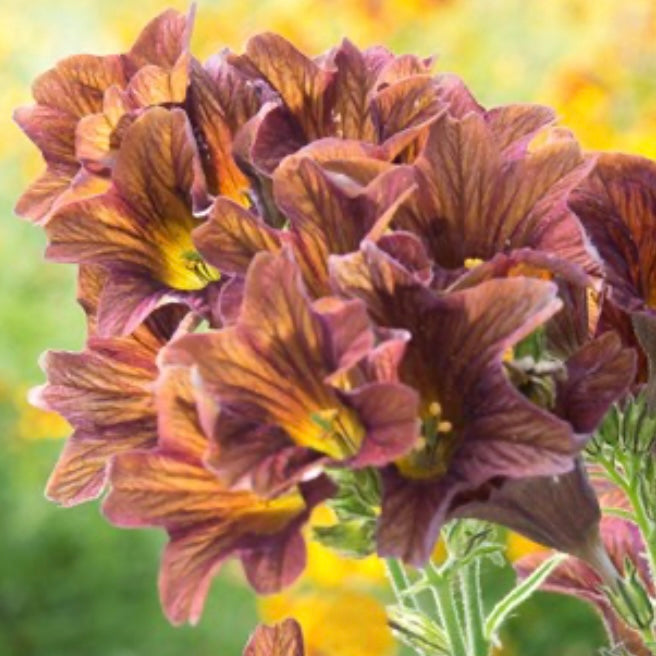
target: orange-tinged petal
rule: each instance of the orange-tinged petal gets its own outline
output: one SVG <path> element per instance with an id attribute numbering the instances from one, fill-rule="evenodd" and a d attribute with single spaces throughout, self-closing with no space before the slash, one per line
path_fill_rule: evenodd
<path id="1" fill-rule="evenodd" d="M 135 43 L 125 57 L 131 67 L 135 70 L 144 66 L 151 64 L 167 68 L 173 68 L 181 54 L 188 50 L 195 13 L 195 8 L 192 4 L 190 11 L 185 15 L 172 9 L 166 10 L 149 22 L 141 32 Z"/>
<path id="2" fill-rule="evenodd" d="M 182 316 L 179 308 L 172 306 L 160 310 L 128 337 L 98 338 L 95 329 L 95 315 L 98 296 L 104 283 L 103 273 L 92 267 L 83 267 L 79 279 L 79 297 L 90 323 L 90 333 L 85 350 L 79 353 L 50 351 L 44 354 L 41 364 L 47 376 L 47 383 L 31 391 L 30 400 L 34 405 L 60 413 L 76 429 L 65 446 L 48 482 L 46 493 L 49 498 L 63 505 L 73 505 L 97 496 L 104 486 L 108 461 L 116 454 L 138 448 L 151 448 L 157 443 L 157 411 L 154 393 L 154 384 L 158 374 L 156 359 L 158 352 L 178 328 Z"/>
<path id="3" fill-rule="evenodd" d="M 303 273 L 304 280 L 313 295 L 319 296 L 331 293 L 327 265 L 328 255 L 349 253 L 357 249 L 361 241 L 369 235 L 374 240 L 386 230 L 397 208 L 414 188 L 414 176 L 410 167 L 388 167 L 364 186 L 343 174 L 335 174 L 311 158 L 298 155 L 283 160 L 273 175 L 273 187 L 276 204 L 291 222 L 289 239 Z"/>
<path id="4" fill-rule="evenodd" d="M 139 107 L 147 107 L 155 105 L 163 105 L 169 103 L 181 103 L 185 100 L 189 78 L 188 72 L 192 56 L 185 52 L 179 58 L 171 69 L 166 69 L 152 64 L 140 68 L 130 81 L 125 94 Z"/>
<path id="5" fill-rule="evenodd" d="M 162 108 L 152 108 L 144 113 L 126 132 L 126 141 L 116 161 L 112 186 L 107 193 L 63 206 L 45 225 L 51 241 L 47 254 L 54 259 L 83 263 L 96 263 L 118 272 L 109 276 L 114 284 L 124 281 L 128 273 L 142 282 L 135 285 L 135 302 L 140 301 L 148 292 L 156 295 L 170 291 L 200 290 L 219 276 L 196 253 L 190 233 L 198 224 L 192 213 L 193 206 L 204 197 L 203 177 L 195 146 L 185 114 L 180 110 L 169 111 Z"/>
<path id="6" fill-rule="evenodd" d="M 52 472 L 46 486 L 46 497 L 64 507 L 72 506 L 98 497 L 105 487 L 107 476 L 107 464 L 114 455 L 135 449 L 153 447 L 156 443 L 156 429 L 154 419 L 150 424 L 146 423 L 124 426 L 114 434 L 110 430 L 93 432 L 77 431 L 68 439 Z"/>
<path id="7" fill-rule="evenodd" d="M 259 625 L 250 638 L 243 656 L 304 656 L 303 636 L 300 627 L 294 619 L 287 619 L 274 626 Z"/>
<path id="8" fill-rule="evenodd" d="M 249 492 L 227 491 L 201 462 L 184 453 L 131 452 L 116 457 L 110 474 L 112 489 L 102 509 L 110 520 L 120 526 L 161 526 L 167 529 L 172 539 L 165 549 L 160 576 L 160 593 L 167 616 L 174 623 L 198 621 L 211 579 L 224 560 L 235 552 L 245 557 L 259 552 L 260 548 L 274 550 L 280 564 L 287 556 L 287 549 L 277 547 L 291 540 L 306 510 L 305 501 L 299 493 L 292 492 L 273 500 L 263 500 Z M 281 578 L 257 580 L 253 583 L 274 588 L 289 583 L 289 577 L 295 578 L 303 567 L 303 558 L 297 555 L 294 562 L 280 570 Z"/>
<path id="9" fill-rule="evenodd" d="M 384 141 L 397 133 L 409 128 L 427 124 L 437 119 L 445 110 L 439 87 L 430 75 L 417 75 L 402 80 L 383 89 L 372 99 L 372 110 L 380 140 Z"/>
<path id="10" fill-rule="evenodd" d="M 54 68 L 38 77 L 33 86 L 33 95 L 38 104 L 55 109 L 75 119 L 102 111 L 103 92 L 112 85 L 124 86 L 126 79 L 121 60 L 119 56 L 74 55 L 59 62 Z"/>
<path id="11" fill-rule="evenodd" d="M 367 57 L 346 38 L 342 43 L 333 54 L 332 59 L 337 70 L 331 92 L 334 99 L 332 106 L 332 119 L 335 124 L 335 134 L 341 138 L 358 139 L 374 143 L 378 139 L 372 119 L 369 95 L 375 83 L 381 67 L 390 55 L 386 53 L 373 65 L 374 56 Z"/>
<path id="12" fill-rule="evenodd" d="M 208 220 L 194 231 L 193 238 L 198 250 L 205 260 L 222 272 L 245 274 L 251 261 L 258 252 L 263 251 L 277 253 L 280 249 L 280 239 L 277 233 L 263 222 L 255 215 L 227 198 L 217 198 L 213 205 Z"/>
<path id="13" fill-rule="evenodd" d="M 654 189 L 656 178 L 656 163 L 645 158 L 622 154 L 606 153 L 600 155 L 595 169 L 576 190 L 569 203 L 583 223 L 594 245 L 599 251 L 603 260 L 612 302 L 626 311 L 639 311 L 649 307 L 656 308 L 656 196 Z"/>
<path id="14" fill-rule="evenodd" d="M 59 196 L 68 188 L 73 172 L 67 169 L 61 170 L 54 168 L 48 168 L 37 180 L 33 181 L 16 203 L 15 212 L 20 216 L 33 221 L 39 221 L 48 215 Z"/>
<path id="15" fill-rule="evenodd" d="M 594 161 L 583 157 L 579 147 L 572 137 L 555 131 L 552 138 L 540 147 L 520 154 L 500 148 L 507 143 L 509 129 L 495 123 L 490 125 L 483 114 L 470 113 L 458 121 L 447 115 L 442 116 L 431 126 L 429 139 L 417 163 L 420 173 L 418 183 L 420 192 L 410 203 L 412 210 L 397 219 L 395 226 L 413 231 L 421 237 L 437 264 L 448 269 L 461 268 L 467 258 L 489 259 L 497 253 L 527 247 L 550 252 L 587 270 L 597 267 L 587 248 L 582 228 L 566 203 L 568 194 L 587 173 Z M 516 120 L 512 112 L 507 112 L 505 121 Z"/>
<path id="16" fill-rule="evenodd" d="M 324 117 L 324 105 L 323 96 L 328 85 L 334 76 L 334 72 L 322 68 L 304 55 L 281 36 L 271 33 L 264 33 L 251 38 L 247 43 L 245 56 L 248 60 L 280 95 L 283 101 L 302 127 L 307 138 L 312 139 L 322 136 Z"/>
<path id="17" fill-rule="evenodd" d="M 248 96 L 248 90 L 240 87 L 231 88 L 239 83 L 229 73 L 215 72 L 214 76 L 196 62 L 192 62 L 190 71 L 191 83 L 188 102 L 190 118 L 196 129 L 201 143 L 200 153 L 203 160 L 210 193 L 226 196 L 242 204 L 246 202 L 246 192 L 249 187 L 249 182 L 234 160 L 232 152 L 233 140 L 237 126 L 231 125 L 230 114 L 231 105 L 240 101 L 240 95 Z M 231 104 L 222 104 L 220 93 L 226 85 L 238 96 L 222 100 Z M 255 107 L 247 106 L 237 120 L 243 122 L 255 111 Z"/>

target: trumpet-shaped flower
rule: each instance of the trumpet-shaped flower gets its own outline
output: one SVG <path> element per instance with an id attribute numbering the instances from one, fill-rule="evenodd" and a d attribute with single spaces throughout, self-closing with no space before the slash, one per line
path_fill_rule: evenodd
<path id="1" fill-rule="evenodd" d="M 104 171 L 120 138 L 124 125 L 121 119 L 130 108 L 183 101 L 187 84 L 188 47 L 193 15 L 184 16 L 170 9 L 157 17 L 146 26 L 129 52 L 124 54 L 107 56 L 75 55 L 62 61 L 34 81 L 33 92 L 36 105 L 17 109 L 13 118 L 39 148 L 47 166 L 46 170 L 19 199 L 16 208 L 18 214 L 35 221 L 44 221 L 53 209 L 73 199 L 95 194 L 106 188 L 106 179 L 92 174 Z M 81 168 L 83 162 L 91 163 L 91 172 Z"/>
<path id="2" fill-rule="evenodd" d="M 549 125 L 549 113 L 539 106 L 531 107 L 519 105 L 485 112 L 470 110 L 458 118 L 450 113 L 441 116 L 430 126 L 428 140 L 415 163 L 417 174 L 417 190 L 404 205 L 394 219 L 394 227 L 412 232 L 420 238 L 429 256 L 437 266 L 435 285 L 439 287 L 450 284 L 475 264 L 492 269 L 486 276 L 494 277 L 499 258 L 513 257 L 510 274 L 533 275 L 545 272 L 581 283 L 581 272 L 598 273 L 598 266 L 591 255 L 581 225 L 566 203 L 569 193 L 591 168 L 594 160 L 583 156 L 577 143 L 571 135 Z M 474 270 L 474 274 L 481 278 L 483 274 Z"/>
<path id="3" fill-rule="evenodd" d="M 292 582 L 303 570 L 305 562 L 305 546 L 300 530 L 315 505 L 333 492 L 333 485 L 322 476 L 298 487 L 291 487 L 276 497 L 266 499 L 246 490 L 228 490 L 203 463 L 208 444 L 201 426 L 196 397 L 190 382 L 189 369 L 182 367 L 171 367 L 164 370 L 158 383 L 159 437 L 156 450 L 135 450 L 115 456 L 110 469 L 110 490 L 102 509 L 110 521 L 124 527 L 156 526 L 166 528 L 170 538 L 164 552 L 160 574 L 160 594 L 166 614 L 173 623 L 195 622 L 199 619 L 212 578 L 226 559 L 232 556 L 240 558 L 249 582 L 259 593 L 271 593 Z"/>
<path id="4" fill-rule="evenodd" d="M 304 290 L 297 267 L 287 251 L 277 255 L 261 252 L 250 265 L 245 285 L 244 300 L 235 325 L 220 330 L 184 336 L 167 347 L 164 357 L 166 362 L 179 362 L 196 367 L 204 388 L 217 399 L 219 405 L 249 421 L 240 421 L 244 430 L 241 449 L 247 449 L 257 437 L 252 424 L 267 426 L 261 446 L 279 444 L 270 437 L 270 426 L 284 431 L 291 455 L 307 449 L 321 456 L 359 466 L 384 464 L 406 452 L 416 438 L 416 395 L 410 388 L 397 382 L 375 379 L 375 364 L 387 347 L 395 348 L 401 340 L 394 337 L 377 345 L 373 328 L 360 301 L 346 301 L 325 297 L 313 304 Z M 232 431 L 218 431 L 219 461 L 221 443 Z M 307 462 L 307 457 L 299 457 L 300 462 Z"/>
<path id="5" fill-rule="evenodd" d="M 206 304 L 205 288 L 218 279 L 219 274 L 200 257 L 192 243 L 191 232 L 199 223 L 192 211 L 204 199 L 205 185 L 196 147 L 188 120 L 182 110 L 155 107 L 146 111 L 128 129 L 114 168 L 111 187 L 106 193 L 67 204 L 54 214 L 45 225 L 50 242 L 46 254 L 53 260 L 100 265 L 109 271 L 99 304 L 98 329 L 104 334 L 129 333 L 156 307 L 166 302 L 185 302 L 201 311 Z"/>
<path id="6" fill-rule="evenodd" d="M 152 387 L 158 375 L 156 360 L 158 352 L 168 341 L 178 326 L 181 316 L 179 308 L 171 306 L 159 311 L 133 333 L 124 337 L 104 338 L 92 335 L 81 353 L 55 351 L 45 352 L 42 364 L 49 382 L 31 391 L 30 400 L 34 405 L 59 412 L 73 426 L 74 432 L 65 445 L 48 483 L 46 493 L 49 498 L 65 506 L 73 505 L 98 496 L 104 488 L 108 462 L 116 454 L 138 448 L 151 448 L 157 443 L 157 411 Z"/>
<path id="7" fill-rule="evenodd" d="M 503 358 L 509 350 L 561 308 L 554 283 L 527 278 L 494 279 L 460 291 L 436 293 L 382 249 L 365 242 L 360 253 L 332 258 L 331 269 L 335 283 L 344 294 L 361 298 L 378 325 L 405 329 L 413 336 L 399 370 L 399 379 L 419 391 L 422 431 L 414 449 L 384 471 L 385 491 L 378 539 L 380 552 L 420 564 L 428 558 L 442 523 L 457 496 L 472 492 L 489 481 L 562 474 L 573 468 L 575 456 L 584 441 L 577 432 L 589 433 L 613 399 L 627 387 L 625 374 L 611 375 L 618 361 L 630 363 L 631 357 L 619 348 L 601 365 L 602 387 L 611 386 L 597 407 L 575 407 L 586 389 L 577 373 L 568 383 L 573 387 L 566 395 L 575 410 L 571 423 L 557 416 L 554 408 L 533 403 L 513 385 L 506 372 Z"/>
<path id="8" fill-rule="evenodd" d="M 327 137 L 358 140 L 381 145 L 386 159 L 393 160 L 420 138 L 424 130 L 444 109 L 439 88 L 429 74 L 431 61 L 411 56 L 396 57 L 383 48 L 372 48 L 362 52 L 346 40 L 337 48 L 318 58 L 310 59 L 283 38 L 266 32 L 248 40 L 245 54 L 231 59 L 232 64 L 255 80 L 262 81 L 275 92 L 276 101 L 266 103 L 245 129 L 248 134 L 242 136 L 240 155 L 253 171 L 265 176 L 271 174 L 282 159 L 312 141 Z"/>

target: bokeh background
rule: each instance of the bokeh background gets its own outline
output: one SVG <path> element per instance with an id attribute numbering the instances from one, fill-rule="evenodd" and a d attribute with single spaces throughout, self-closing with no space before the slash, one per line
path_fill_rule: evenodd
<path id="1" fill-rule="evenodd" d="M 393 656 L 400 653 L 386 631 L 381 601 L 386 599 L 384 576 L 375 560 L 352 565 L 313 547 L 307 576 L 289 593 L 257 603 L 236 570 L 227 568 L 214 585 L 202 622 L 195 628 L 173 629 L 164 620 L 157 600 L 156 575 L 163 536 L 156 533 L 119 531 L 104 523 L 95 504 L 64 511 L 45 502 L 42 489 L 69 427 L 56 417 L 30 408 L 25 399 L 27 388 L 42 381 L 36 358 L 45 348 L 80 349 L 83 338 L 83 321 L 74 301 L 73 269 L 42 262 L 43 237 L 39 230 L 11 216 L 19 192 L 42 168 L 37 152 L 10 121 L 12 108 L 30 102 L 29 82 L 61 57 L 80 52 L 103 54 L 125 50 L 150 18 L 170 5 L 185 12 L 187 3 L 162 0 L 26 0 L 0 3 L 0 441 L 0 656 L 237 656 L 258 615 L 270 620 L 293 613 L 304 623 L 311 656 Z M 361 47 L 382 42 L 396 51 L 438 56 L 436 70 L 458 72 L 486 106 L 515 101 L 541 101 L 557 108 L 563 124 L 573 129 L 587 148 L 624 150 L 651 156 L 656 154 L 656 3 L 649 0 L 319 0 L 200 0 L 193 42 L 195 55 L 203 58 L 226 46 L 239 50 L 249 35 L 265 29 L 281 32 L 307 52 L 318 53 L 347 36 Z M 583 603 L 540 594 L 515 617 L 508 628 L 503 654 L 528 656 L 593 656 L 604 641 L 599 621 Z M 508 537 L 509 556 L 514 557 L 535 547 L 513 536 Z M 508 586 L 510 571 L 497 573 L 494 585 Z"/>

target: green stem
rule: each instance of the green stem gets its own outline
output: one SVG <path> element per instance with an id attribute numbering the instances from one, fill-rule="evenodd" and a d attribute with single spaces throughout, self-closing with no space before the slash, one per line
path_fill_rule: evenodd
<path id="1" fill-rule="evenodd" d="M 602 465 L 608 478 L 625 492 L 632 508 L 632 519 L 637 525 L 642 535 L 645 546 L 647 558 L 652 580 L 656 580 L 656 526 L 650 519 L 643 505 L 637 488 L 640 483 L 640 472 L 636 471 L 623 459 L 621 463 L 623 475 L 618 472 L 613 463 L 600 456 L 597 461 Z"/>
<path id="2" fill-rule="evenodd" d="M 451 656 L 469 656 L 466 642 L 454 592 L 450 583 L 449 577 L 442 577 L 432 564 L 429 567 L 428 574 L 432 584 L 430 588 L 433 596 L 441 626 L 446 632 L 451 649 Z"/>
<path id="3" fill-rule="evenodd" d="M 640 476 L 641 476 L 640 467 L 628 460 L 629 456 L 621 459 L 622 474 L 617 470 L 614 463 L 603 457 L 598 458 L 598 462 L 602 465 L 608 478 L 618 486 L 626 494 L 632 509 L 630 518 L 636 523 L 642 536 L 651 580 L 656 580 L 656 525 L 650 518 L 643 504 L 641 495 L 638 487 L 641 483 Z M 641 630 L 635 629 L 640 633 L 643 640 L 648 646 L 652 646 L 656 637 L 655 626 Z"/>
<path id="4" fill-rule="evenodd" d="M 637 489 L 638 482 L 636 477 L 634 482 L 627 485 L 625 491 L 633 508 L 635 521 L 642 535 L 645 548 L 652 581 L 656 579 L 656 526 L 652 520 L 648 517 L 646 510 L 643 506 L 640 495 Z"/>
<path id="5" fill-rule="evenodd" d="M 390 580 L 396 599 L 400 606 L 414 610 L 421 611 L 418 601 L 413 595 L 402 594 L 409 588 L 410 583 L 402 563 L 395 559 L 385 559 L 385 564 L 388 577 Z"/>
<path id="6" fill-rule="evenodd" d="M 468 655 L 473 656 L 487 656 L 491 647 L 484 635 L 485 618 L 483 608 L 480 583 L 481 575 L 481 560 L 476 558 L 473 562 L 461 568 L 458 575 L 459 579 L 465 618 L 465 626 L 467 638 Z"/>

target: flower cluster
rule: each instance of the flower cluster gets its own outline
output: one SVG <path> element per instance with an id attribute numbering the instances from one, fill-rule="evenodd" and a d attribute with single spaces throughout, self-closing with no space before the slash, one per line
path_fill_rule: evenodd
<path id="1" fill-rule="evenodd" d="M 212 578 L 226 558 L 240 558 L 248 580 L 259 594 L 277 591 L 300 576 L 305 562 L 304 526 L 313 508 L 339 494 L 339 472 L 366 470 L 380 482 L 374 549 L 419 567 L 429 559 L 444 523 L 455 516 L 493 519 L 543 543 L 596 562 L 599 548 L 599 505 L 582 469 L 580 453 L 612 404 L 648 380 L 656 359 L 656 241 L 655 164 L 632 156 L 585 154 L 547 107 L 519 104 L 485 109 L 455 75 L 432 73 L 432 61 L 375 47 L 362 51 L 348 41 L 312 59 L 270 32 L 250 38 L 242 54 L 222 52 L 201 65 L 188 51 L 193 16 L 167 11 L 148 25 L 130 51 L 117 56 L 71 56 L 34 82 L 35 105 L 17 110 L 15 119 L 41 150 L 48 169 L 18 201 L 17 212 L 45 229 L 48 259 L 78 264 L 79 298 L 88 320 L 88 340 L 82 353 L 49 352 L 43 360 L 48 382 L 32 394 L 35 404 L 61 413 L 74 429 L 48 484 L 47 496 L 63 505 L 77 504 L 109 491 L 102 506 L 107 519 L 120 526 L 159 526 L 169 533 L 159 580 L 166 615 L 175 623 L 198 620 Z"/>

